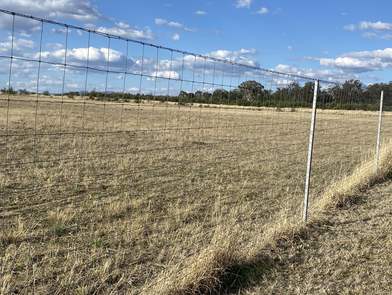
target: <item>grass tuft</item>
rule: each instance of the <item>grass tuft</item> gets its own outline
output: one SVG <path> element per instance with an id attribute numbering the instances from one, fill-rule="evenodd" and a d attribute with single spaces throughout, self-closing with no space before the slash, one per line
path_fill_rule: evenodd
<path id="1" fill-rule="evenodd" d="M 49 232 L 53 235 L 59 237 L 63 236 L 70 232 L 71 230 L 71 223 L 74 217 L 74 213 L 73 213 L 69 210 L 61 210 L 57 209 L 57 210 L 48 212 L 48 216 L 47 220 L 49 227 Z"/>

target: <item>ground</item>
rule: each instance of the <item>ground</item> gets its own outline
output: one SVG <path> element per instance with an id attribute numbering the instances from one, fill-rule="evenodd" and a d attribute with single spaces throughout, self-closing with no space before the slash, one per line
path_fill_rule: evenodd
<path id="1" fill-rule="evenodd" d="M 4 293 L 89 293 L 130 292 L 136 293 L 156 279 L 162 271 L 184 267 L 190 257 L 196 256 L 216 239 L 218 229 L 236 224 L 241 226 L 240 233 L 228 231 L 228 235 L 234 235 L 241 249 L 247 249 L 268 230 L 286 220 L 302 218 L 303 195 L 311 113 L 309 109 L 282 109 L 225 107 L 209 105 L 180 105 L 147 101 L 141 103 L 103 102 L 91 101 L 84 98 L 36 97 L 2 96 L 0 100 L 0 146 L 1 150 L 0 201 L 0 285 Z M 319 111 L 314 151 L 310 215 L 313 202 L 332 182 L 349 173 L 375 150 L 378 117 L 376 112 L 346 111 Z M 391 116 L 387 114 L 384 122 L 383 137 L 391 134 Z"/>
<path id="2" fill-rule="evenodd" d="M 371 189 L 357 198 L 356 202 L 348 207 L 335 210 L 327 213 L 328 222 L 317 225 L 312 228 L 308 238 L 283 250 L 279 254 L 279 262 L 274 267 L 272 271 L 263 278 L 263 282 L 257 286 L 243 292 L 243 294 L 359 294 L 392 294 L 392 239 L 391 235 L 392 221 L 392 182 L 388 181 Z"/>

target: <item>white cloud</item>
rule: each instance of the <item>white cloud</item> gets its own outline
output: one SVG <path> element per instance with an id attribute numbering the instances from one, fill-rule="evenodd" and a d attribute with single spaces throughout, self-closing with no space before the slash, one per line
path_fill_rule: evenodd
<path id="1" fill-rule="evenodd" d="M 112 27 L 107 27 L 101 26 L 97 28 L 96 29 L 96 30 L 104 33 L 111 34 L 119 36 L 126 38 L 144 40 L 149 40 L 153 39 L 153 35 L 152 31 L 148 28 L 142 29 L 132 28 L 129 24 L 122 22 L 118 22 Z"/>
<path id="2" fill-rule="evenodd" d="M 344 30 L 353 32 L 354 31 L 356 30 L 356 25 L 352 24 L 351 24 L 344 26 Z"/>
<path id="3" fill-rule="evenodd" d="M 166 26 L 174 28 L 181 28 L 181 30 L 184 26 L 184 25 L 178 22 L 166 20 L 167 19 L 157 18 L 155 20 L 155 24 L 159 26 Z"/>
<path id="4" fill-rule="evenodd" d="M 252 4 L 253 0 L 237 0 L 236 3 L 236 7 L 239 8 L 250 8 L 251 4 Z"/>
<path id="5" fill-rule="evenodd" d="M 115 25 L 111 27 L 102 26 L 98 28 L 90 24 L 99 20 L 108 19 L 100 13 L 94 5 L 92 0 L 42 0 L 38 1 L 34 0 L 0 0 L 1 8 L 9 10 L 45 18 L 54 19 L 71 19 L 86 23 L 90 23 L 88 27 L 99 30 L 102 32 L 121 36 L 126 38 L 148 40 L 153 39 L 153 34 L 149 28 L 141 29 L 131 27 L 129 24 L 122 22 L 115 23 Z M 21 18 L 16 18 L 15 28 L 17 33 L 26 36 L 41 29 L 41 23 L 37 21 Z M 5 28 L 10 29 L 12 22 L 12 18 L 7 15 L 1 15 L 0 20 L 0 28 Z M 54 33 L 65 33 L 65 28 L 52 28 Z M 82 31 L 75 31 L 80 35 Z"/>
<path id="6" fill-rule="evenodd" d="M 190 32 L 194 32 L 195 30 L 196 29 L 189 28 L 183 24 L 175 21 L 171 21 L 166 19 L 160 18 L 155 18 L 155 24 L 158 26 L 165 26 L 170 28 L 179 29 Z"/>
<path id="7" fill-rule="evenodd" d="M 291 74 L 313 78 L 317 78 L 323 80 L 335 82 L 340 81 L 342 82 L 351 79 L 358 78 L 357 74 L 353 73 L 345 73 L 344 71 L 337 69 L 315 69 L 309 68 L 301 69 L 297 67 L 283 64 L 278 64 L 273 70 L 284 73 Z M 280 86 L 285 86 L 284 79 L 279 82 L 283 85 L 277 85 Z M 290 83 L 286 83 L 286 85 L 288 84 Z"/>
<path id="8" fill-rule="evenodd" d="M 159 78 L 172 79 L 179 79 L 180 77 L 179 73 L 178 73 L 175 71 L 156 71 L 152 73 L 151 72 L 151 76 Z"/>
<path id="9" fill-rule="evenodd" d="M 379 58 L 382 60 L 387 61 L 391 61 L 392 63 L 392 48 L 385 48 L 385 49 L 369 51 L 364 51 L 352 52 L 345 55 L 346 56 L 360 58 Z"/>
<path id="10" fill-rule="evenodd" d="M 257 12 L 257 14 L 264 15 L 269 13 L 269 9 L 265 7 L 260 8 Z"/>
<path id="11" fill-rule="evenodd" d="M 385 34 L 381 36 L 381 39 L 388 40 L 392 40 L 392 34 Z"/>
<path id="12" fill-rule="evenodd" d="M 172 40 L 177 41 L 181 40 L 180 39 L 180 35 L 177 33 L 176 33 L 172 36 Z"/>
<path id="13" fill-rule="evenodd" d="M 320 59 L 320 65 L 325 66 L 332 67 L 355 72 L 365 72 L 369 71 L 382 69 L 384 65 L 381 60 L 371 59 L 362 59 L 351 57 L 339 57 L 334 59 L 332 58 L 324 58 Z"/>
<path id="14" fill-rule="evenodd" d="M 56 43 L 48 43 L 46 44 L 47 48 L 55 50 L 58 50 L 64 48 L 64 44 L 55 42 Z"/>
<path id="15" fill-rule="evenodd" d="M 174 71 L 174 72 L 181 73 L 184 65 L 185 72 L 189 73 L 194 71 L 200 74 L 204 71 L 209 74 L 212 75 L 214 71 L 222 72 L 223 70 L 228 75 L 232 74 L 233 70 L 238 74 L 238 72 L 253 74 L 253 70 L 243 67 L 238 67 L 234 69 L 230 64 L 216 62 L 203 58 L 192 55 L 185 55 L 184 58 L 180 57 L 172 60 L 168 59 L 164 59 L 160 60 L 158 68 L 154 63 L 147 67 L 149 72 L 152 67 L 154 75 L 157 71 L 166 73 Z M 235 51 L 225 50 L 223 49 L 204 54 L 208 56 L 251 66 L 259 66 L 254 57 L 256 50 L 254 49 L 242 49 Z M 176 76 L 171 75 L 173 80 Z M 166 77 L 161 74 L 160 73 L 161 77 Z"/>
<path id="16" fill-rule="evenodd" d="M 24 49 L 31 49 L 33 48 L 35 43 L 31 40 L 22 38 L 14 38 L 13 43 L 13 49 L 14 51 L 18 51 Z M 0 52 L 3 52 L 10 51 L 12 46 L 12 37 L 10 36 L 8 36 L 6 41 L 2 42 L 0 42 Z"/>
<path id="17" fill-rule="evenodd" d="M 362 34 L 363 37 L 369 39 L 376 39 L 391 40 L 392 38 L 392 34 L 387 32 L 392 32 L 392 23 L 389 23 L 380 21 L 374 22 L 367 21 L 363 21 L 358 24 L 352 24 L 344 26 L 344 30 L 352 32 L 357 31 L 364 31 Z"/>
<path id="18" fill-rule="evenodd" d="M 198 10 L 194 13 L 197 15 L 198 15 L 202 16 L 207 14 L 208 13 L 202 10 Z"/>
<path id="19" fill-rule="evenodd" d="M 278 64 L 275 68 L 275 70 L 282 73 L 293 74 L 303 76 L 307 76 L 312 77 L 316 76 L 316 74 L 314 70 L 310 69 L 300 69 L 296 67 L 289 65 L 282 64 Z"/>
<path id="20" fill-rule="evenodd" d="M 362 35 L 364 38 L 371 39 L 377 38 L 379 35 L 377 33 L 373 32 L 364 32 Z"/>
<path id="21" fill-rule="evenodd" d="M 89 47 L 91 48 L 67 48 L 67 59 L 68 63 L 83 66 L 86 64 L 87 58 L 89 58 L 90 66 L 97 66 L 99 67 L 106 66 L 106 62 L 109 61 L 111 68 L 115 67 L 120 70 L 123 70 L 125 65 L 126 57 L 123 53 L 113 49 L 103 48 Z M 64 59 L 65 55 L 65 49 L 57 49 L 59 50 L 47 51 L 42 51 L 41 56 L 42 59 L 49 60 L 56 62 L 62 63 Z M 133 60 L 129 59 L 128 62 L 129 66 L 134 64 Z M 39 53 L 35 53 L 34 58 L 39 58 Z"/>
<path id="22" fill-rule="evenodd" d="M 318 59 L 321 65 L 342 70 L 346 72 L 354 72 L 361 73 L 373 71 L 382 70 L 388 68 L 392 68 L 392 48 L 385 48 L 385 49 L 369 51 L 360 51 L 348 53 L 342 55 L 335 58 L 322 58 Z"/>
<path id="23" fill-rule="evenodd" d="M 253 56 L 257 53 L 256 49 L 246 49 L 242 48 L 241 50 L 235 51 L 225 50 L 223 49 L 211 52 L 208 55 L 212 57 L 225 60 L 243 64 L 246 65 L 253 66 L 257 66 L 258 64 Z"/>
<path id="24" fill-rule="evenodd" d="M 358 27 L 359 27 L 360 30 L 370 30 L 387 31 L 392 30 L 392 24 L 390 23 L 380 22 L 382 21 L 375 22 L 363 21 L 365 22 L 361 22 Z"/>
<path id="25" fill-rule="evenodd" d="M 92 21 L 97 19 L 102 16 L 97 9 L 89 0 L 42 0 L 38 1 L 34 0 L 2 0 L 1 3 L 2 8 L 5 9 L 16 11 L 24 13 L 32 14 L 36 16 L 40 16 L 52 18 L 61 18 L 74 19 L 80 21 Z"/>
<path id="26" fill-rule="evenodd" d="M 352 32 L 357 31 L 368 31 L 363 34 L 363 37 L 368 38 L 374 38 L 389 39 L 389 36 L 381 33 L 392 31 L 392 23 L 389 23 L 380 21 L 374 22 L 367 21 L 363 21 L 358 24 L 351 24 L 344 26 L 344 30 Z"/>

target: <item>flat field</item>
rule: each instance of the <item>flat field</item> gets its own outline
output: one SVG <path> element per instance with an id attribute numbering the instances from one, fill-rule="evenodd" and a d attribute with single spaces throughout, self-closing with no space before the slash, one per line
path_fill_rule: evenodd
<path id="1" fill-rule="evenodd" d="M 118 292 L 137 293 L 153 282 L 161 272 L 183 267 L 190 257 L 197 255 L 217 238 L 217 231 L 223 226 L 240 225 L 242 231 L 235 237 L 244 250 L 268 229 L 286 218 L 302 218 L 302 206 L 311 113 L 309 109 L 249 109 L 237 107 L 182 105 L 151 102 L 133 103 L 119 103 L 88 101 L 81 98 L 71 99 L 25 96 L 0 96 L 0 287 L 3 293 L 66 293 L 85 294 Z M 352 171 L 363 159 L 372 155 L 376 145 L 378 114 L 372 112 L 319 110 L 317 121 L 311 191 L 311 198 L 316 198 L 335 180 Z M 391 134 L 390 115 L 385 114 L 383 138 Z"/>

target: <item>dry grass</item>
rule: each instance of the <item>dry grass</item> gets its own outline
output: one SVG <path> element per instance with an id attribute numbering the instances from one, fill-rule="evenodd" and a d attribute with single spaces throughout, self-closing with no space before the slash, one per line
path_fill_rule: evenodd
<path id="1" fill-rule="evenodd" d="M 345 206 L 351 199 L 378 182 L 382 182 L 390 177 L 392 172 L 392 143 L 385 143 L 380 153 L 380 160 L 379 167 L 376 169 L 375 159 L 371 159 L 363 163 L 354 170 L 352 174 L 342 178 L 340 181 L 333 183 L 330 187 L 324 194 L 317 204 L 316 211 L 324 211 L 333 208 Z"/>
<path id="2" fill-rule="evenodd" d="M 219 243 L 213 245 L 197 257 L 188 262 L 185 269 L 173 271 L 164 274 L 152 288 L 154 294 L 204 294 L 230 292 L 230 288 L 240 289 L 250 284 L 250 280 L 258 281 L 262 279 L 263 272 L 268 270 L 268 263 L 276 257 L 277 253 L 282 252 L 287 248 L 287 244 L 294 245 L 301 245 L 301 241 L 309 235 L 314 225 L 326 222 L 330 219 L 328 211 L 343 207 L 355 202 L 358 196 L 375 184 L 384 181 L 390 177 L 392 172 L 392 144 L 386 144 L 381 152 L 379 169 L 375 170 L 374 159 L 369 160 L 356 167 L 353 173 L 332 184 L 314 205 L 312 219 L 306 224 L 295 219 L 282 219 L 275 222 L 270 229 L 263 233 L 262 237 L 250 242 L 247 248 L 241 249 L 241 244 L 233 245 L 238 234 L 233 227 L 227 228 Z M 240 283 L 242 279 L 247 282 L 243 287 Z M 266 292 L 258 288 L 257 294 Z M 148 286 L 147 293 L 151 293 L 151 286 Z M 268 284 L 270 292 L 275 289 Z M 250 272 L 246 272 L 246 267 L 250 267 Z M 295 288 L 296 284 L 292 284 L 291 288 Z M 266 255 L 266 249 L 271 252 Z"/>
<path id="3" fill-rule="evenodd" d="M 241 290 L 240 294 L 279 294 L 283 293 L 296 294 L 388 294 L 392 293 L 391 284 L 392 273 L 391 264 L 391 241 L 390 237 L 391 219 L 391 182 L 387 181 L 371 188 L 371 184 L 390 178 L 392 154 L 390 150 L 386 155 L 385 168 L 390 167 L 386 173 L 375 176 L 374 169 L 368 169 L 365 165 L 355 173 L 357 177 L 352 176 L 350 184 L 345 190 L 341 185 L 335 194 L 337 200 L 332 201 L 330 193 L 320 206 L 327 210 L 318 214 L 318 221 L 309 226 L 307 230 L 307 238 L 299 242 L 292 241 L 285 247 L 280 247 L 275 255 L 279 257 L 274 268 L 252 286 Z"/>
<path id="4" fill-rule="evenodd" d="M 203 293 L 221 290 L 220 278 L 236 274 L 238 265 L 254 261 L 268 244 L 297 236 L 301 216 L 304 175 L 310 113 L 305 110 L 294 112 L 275 112 L 271 110 L 230 109 L 150 104 L 85 104 L 81 101 L 61 103 L 53 99 L 36 101 L 13 97 L 9 110 L 8 135 L 5 137 L 7 101 L 1 100 L 1 143 L 3 167 L 0 178 L 0 247 L 1 263 L 0 284 L 3 293 L 32 293 L 76 293 L 80 294 L 117 292 L 157 294 L 162 293 Z M 321 112 L 316 139 L 312 199 L 322 194 L 331 183 L 353 172 L 356 166 L 368 157 L 375 144 L 377 115 L 370 112 Z M 318 207 L 312 203 L 313 217 Z M 386 136 L 390 130 L 385 124 Z"/>

